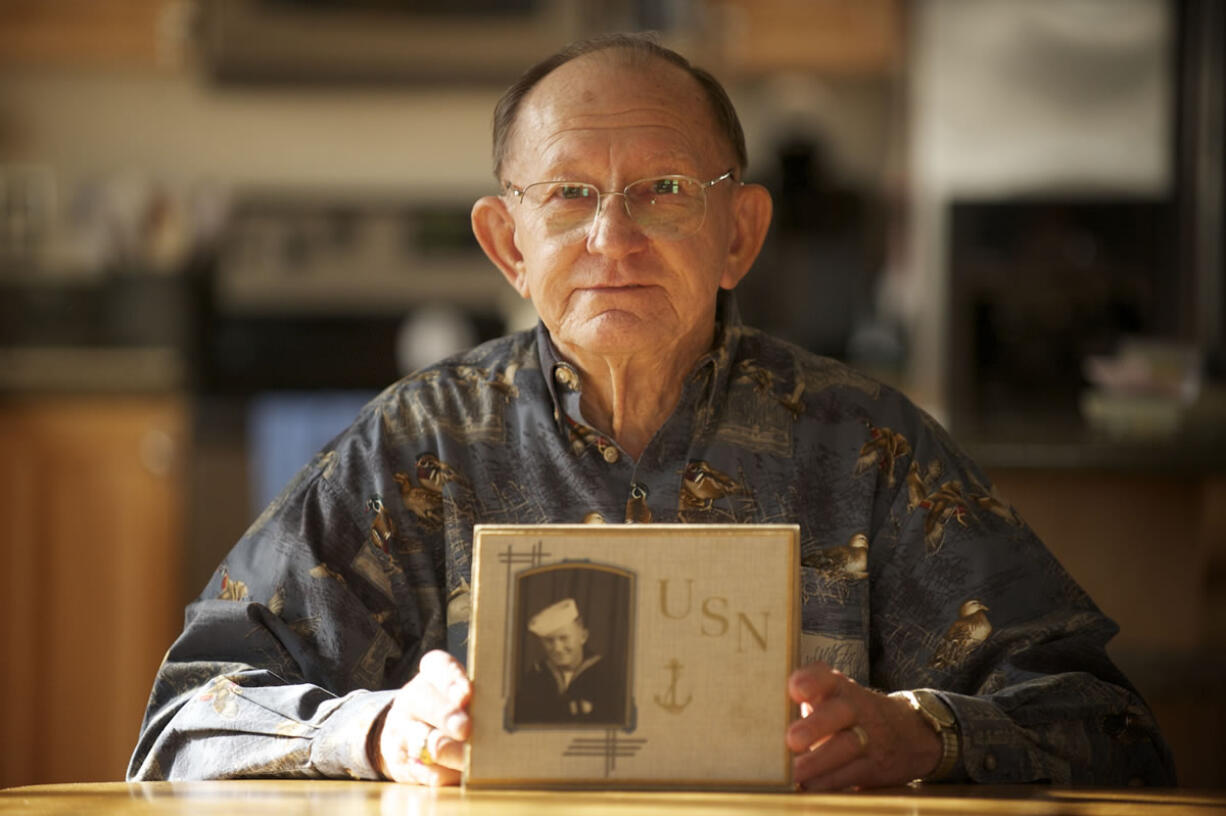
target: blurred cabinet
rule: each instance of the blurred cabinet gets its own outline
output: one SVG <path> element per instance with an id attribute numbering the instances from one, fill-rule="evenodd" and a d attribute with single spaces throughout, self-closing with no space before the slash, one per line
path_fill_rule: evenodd
<path id="1" fill-rule="evenodd" d="M 0 65 L 15 67 L 115 67 L 143 69 L 173 66 L 181 61 L 190 19 L 191 4 L 172 0 L 54 0 L 0 0 Z"/>
<path id="2" fill-rule="evenodd" d="M 154 672 L 181 624 L 180 576 L 187 410 L 180 397 L 158 396 L 65 396 L 14 398 L 0 403 L 0 539 L 2 554 L 0 605 L 0 746 L 0 787 L 30 783 L 121 779 L 134 746 Z"/>
<path id="3" fill-rule="evenodd" d="M 777 71 L 810 71 L 833 75 L 864 76 L 892 74 L 901 68 L 904 55 L 904 8 L 899 0 L 711 0 L 709 6 L 723 15 L 723 60 L 730 70 L 747 74 L 759 74 Z"/>
<path id="4" fill-rule="evenodd" d="M 1011 503 L 1102 610 L 1119 624 L 1120 632 L 1109 644 L 1109 652 L 1150 704 L 1173 751 L 1181 785 L 1200 788 L 1226 786 L 1226 474 L 1162 469 L 1155 466 L 1144 470 L 1100 470 L 1077 468 L 987 468 L 999 493 Z"/>

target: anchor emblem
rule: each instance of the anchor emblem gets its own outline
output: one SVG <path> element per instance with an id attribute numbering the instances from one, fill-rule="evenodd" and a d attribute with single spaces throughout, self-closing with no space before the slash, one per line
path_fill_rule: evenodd
<path id="1" fill-rule="evenodd" d="M 654 700 L 660 707 L 673 714 L 678 714 L 692 701 L 692 695 L 688 695 L 683 702 L 677 703 L 677 684 L 680 672 L 683 667 L 674 657 L 665 667 L 670 673 L 671 678 L 669 686 L 663 700 L 659 694 L 654 695 Z"/>

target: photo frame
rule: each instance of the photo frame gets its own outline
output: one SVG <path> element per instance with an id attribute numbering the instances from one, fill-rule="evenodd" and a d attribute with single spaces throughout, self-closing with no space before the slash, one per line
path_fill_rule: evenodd
<path id="1" fill-rule="evenodd" d="M 474 685 L 472 735 L 467 745 L 464 784 L 473 787 L 704 788 L 738 790 L 791 790 L 792 757 L 784 742 L 785 730 L 798 713 L 786 693 L 787 678 L 796 665 L 799 627 L 798 582 L 799 530 L 796 525 L 478 525 L 474 530 L 472 607 L 467 666 Z"/>

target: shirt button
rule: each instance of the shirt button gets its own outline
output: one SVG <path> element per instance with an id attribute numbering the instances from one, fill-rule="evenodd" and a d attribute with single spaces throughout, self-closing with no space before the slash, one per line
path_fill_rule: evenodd
<path id="1" fill-rule="evenodd" d="M 576 390 L 578 386 L 578 375 L 571 367 L 565 364 L 559 364 L 554 371 L 554 375 L 555 379 L 558 383 L 571 390 Z"/>
<path id="2" fill-rule="evenodd" d="M 997 759 L 993 753 L 987 753 L 984 757 L 983 762 L 983 766 L 986 771 L 991 772 L 995 771 L 997 767 Z"/>
<path id="3" fill-rule="evenodd" d="M 612 445 L 608 445 L 602 449 L 602 455 L 605 461 L 610 464 L 616 463 L 619 460 L 620 456 L 618 449 Z"/>

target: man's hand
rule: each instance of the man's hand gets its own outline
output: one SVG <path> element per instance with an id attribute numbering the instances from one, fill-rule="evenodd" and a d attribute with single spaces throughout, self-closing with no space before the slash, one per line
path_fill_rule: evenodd
<path id="1" fill-rule="evenodd" d="M 459 784 L 463 762 L 463 745 L 470 733 L 471 721 L 466 708 L 471 698 L 472 688 L 462 666 L 446 652 L 436 649 L 422 656 L 417 675 L 402 687 L 385 713 L 372 727 L 372 738 L 377 740 L 376 764 L 383 776 L 394 781 L 436 786 Z"/>
<path id="2" fill-rule="evenodd" d="M 906 702 L 859 686 L 856 682 L 820 661 L 794 671 L 788 681 L 789 696 L 801 706 L 801 718 L 789 726 L 786 737 L 788 748 L 797 753 L 793 769 L 795 782 L 807 790 L 836 790 L 857 787 L 877 787 L 906 784 L 933 771 L 941 757 L 941 739 Z"/>

